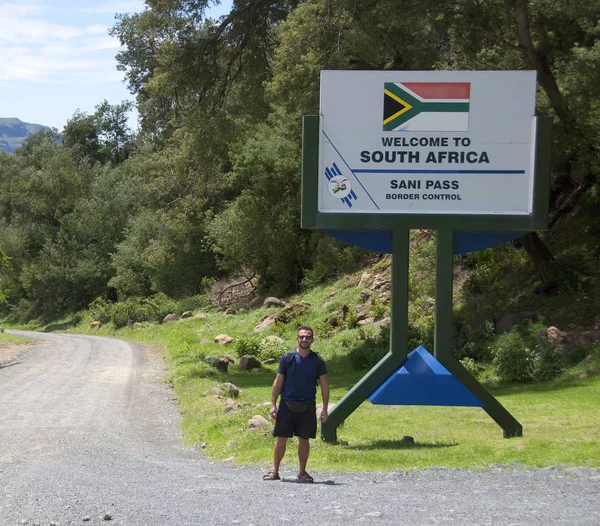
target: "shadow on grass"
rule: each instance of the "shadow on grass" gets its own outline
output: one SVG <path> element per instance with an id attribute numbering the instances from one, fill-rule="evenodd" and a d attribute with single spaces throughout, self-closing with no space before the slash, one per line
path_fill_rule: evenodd
<path id="1" fill-rule="evenodd" d="M 409 444 L 403 443 L 399 440 L 377 440 L 364 445 L 351 446 L 351 449 L 356 450 L 378 450 L 383 449 L 402 450 L 406 450 L 410 449 L 415 450 L 440 449 L 448 448 L 457 446 L 459 443 L 445 443 L 425 444 L 419 443 Z"/>

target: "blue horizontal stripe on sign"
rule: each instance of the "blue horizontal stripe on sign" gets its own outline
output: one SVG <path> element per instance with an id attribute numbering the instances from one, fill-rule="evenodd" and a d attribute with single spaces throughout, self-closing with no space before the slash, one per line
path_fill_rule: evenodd
<path id="1" fill-rule="evenodd" d="M 391 173 L 410 174 L 454 174 L 458 173 L 469 174 L 524 174 L 526 170 L 407 170 L 385 169 L 376 170 L 370 169 L 352 169 L 353 173 L 389 174 Z"/>

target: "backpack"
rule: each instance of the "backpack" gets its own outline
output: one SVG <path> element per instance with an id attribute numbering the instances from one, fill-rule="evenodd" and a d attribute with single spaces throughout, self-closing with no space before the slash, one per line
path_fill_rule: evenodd
<path id="1" fill-rule="evenodd" d="M 318 382 L 321 375 L 321 365 L 322 359 L 319 354 L 314 351 L 310 351 L 315 355 L 315 384 L 318 385 Z M 291 369 L 293 372 L 295 364 L 294 356 L 296 350 L 291 351 L 284 354 L 286 366 L 286 373 L 292 364 L 294 364 Z"/>

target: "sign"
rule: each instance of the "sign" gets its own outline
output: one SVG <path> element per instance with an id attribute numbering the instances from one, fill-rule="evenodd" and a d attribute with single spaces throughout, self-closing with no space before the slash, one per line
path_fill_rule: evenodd
<path id="1" fill-rule="evenodd" d="M 535 107 L 536 77 L 534 71 L 322 71 L 321 76 L 321 98 L 319 160 L 318 213 L 332 214 L 529 215 L 533 213 L 534 193 Z"/>

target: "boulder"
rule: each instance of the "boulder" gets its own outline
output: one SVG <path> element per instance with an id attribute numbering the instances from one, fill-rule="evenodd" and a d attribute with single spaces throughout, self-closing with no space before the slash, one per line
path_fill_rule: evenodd
<path id="1" fill-rule="evenodd" d="M 248 429 L 268 429 L 272 426 L 265 417 L 261 415 L 254 415 L 248 422 Z"/>
<path id="2" fill-rule="evenodd" d="M 231 344 L 235 342 L 235 338 L 232 337 L 226 334 L 220 334 L 215 337 L 214 342 L 223 345 Z"/>
<path id="3" fill-rule="evenodd" d="M 174 313 L 170 313 L 164 317 L 162 323 L 167 323 L 177 321 L 179 320 L 179 316 L 178 315 Z"/>
<path id="4" fill-rule="evenodd" d="M 276 322 L 276 316 L 274 315 L 265 315 L 267 316 L 263 316 L 256 327 L 254 328 L 254 332 L 261 332 Z"/>
<path id="5" fill-rule="evenodd" d="M 205 362 L 211 365 L 221 372 L 227 373 L 228 371 L 229 361 L 220 357 L 218 358 L 210 357 L 205 359 Z"/>
<path id="6" fill-rule="evenodd" d="M 90 328 L 98 328 L 103 324 L 99 321 L 92 321 L 90 324 Z"/>
<path id="7" fill-rule="evenodd" d="M 182 313 L 181 318 L 183 319 L 192 317 L 193 315 L 192 311 L 186 311 Z"/>
<path id="8" fill-rule="evenodd" d="M 278 298 L 274 297 L 267 297 L 263 302 L 263 306 L 266 307 L 284 307 L 286 303 L 282 300 Z"/>
<path id="9" fill-rule="evenodd" d="M 240 370 L 251 370 L 255 368 L 261 368 L 261 362 L 255 357 L 251 355 L 245 355 L 240 358 L 239 366 Z"/>
<path id="10" fill-rule="evenodd" d="M 235 398 L 239 397 L 242 393 L 242 392 L 238 387 L 233 384 L 229 382 L 228 382 L 221 384 L 220 388 L 226 395 L 231 396 Z"/>
<path id="11" fill-rule="evenodd" d="M 565 343 L 566 339 L 567 333 L 562 331 L 555 326 L 551 326 L 546 330 L 548 340 L 555 345 L 561 345 Z"/>
<path id="12" fill-rule="evenodd" d="M 195 319 L 205 319 L 207 317 L 206 314 L 202 313 L 199 313 L 194 316 Z"/>

